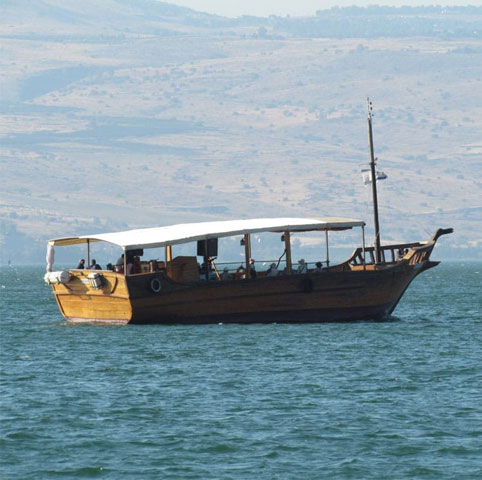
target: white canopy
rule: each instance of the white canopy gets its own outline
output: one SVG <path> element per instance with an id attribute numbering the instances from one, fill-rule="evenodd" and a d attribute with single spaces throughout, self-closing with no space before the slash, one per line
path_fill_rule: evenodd
<path id="1" fill-rule="evenodd" d="M 192 242 L 201 240 L 247 234 L 265 232 L 344 230 L 365 225 L 364 221 L 342 218 L 330 218 L 271 218 L 223 221 L 183 224 L 161 227 L 132 230 L 121 232 L 90 235 L 53 239 L 49 241 L 49 245 L 70 245 L 90 242 L 105 241 L 119 246 L 126 250 L 142 248 L 153 248 Z"/>

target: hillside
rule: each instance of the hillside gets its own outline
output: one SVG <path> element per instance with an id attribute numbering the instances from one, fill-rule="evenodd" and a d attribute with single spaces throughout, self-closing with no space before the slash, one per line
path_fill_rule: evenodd
<path id="1" fill-rule="evenodd" d="M 43 262 L 46 238 L 191 221 L 269 216 L 347 216 L 371 220 L 367 188 L 361 183 L 360 164 L 367 162 L 366 97 L 370 95 L 375 105 L 374 130 L 376 156 L 389 178 L 380 184 L 382 234 L 385 241 L 426 239 L 436 227 L 455 227 L 456 235 L 443 240 L 440 252 L 452 258 L 481 257 L 482 55 L 482 8 L 473 7 L 448 9 L 337 9 L 319 12 L 314 18 L 253 18 L 227 19 L 151 0 L 118 0 L 77 2 L 54 0 L 32 2 L 7 0 L 1 4 L 1 105 L 0 262 Z"/>

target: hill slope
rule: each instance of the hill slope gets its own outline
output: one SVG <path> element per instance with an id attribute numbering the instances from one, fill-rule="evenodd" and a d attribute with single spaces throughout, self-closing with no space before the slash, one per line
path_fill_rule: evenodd
<path id="1" fill-rule="evenodd" d="M 100 3 L 47 0 L 38 2 L 8 1 L 2 3 L 1 135 L 0 260 L 42 261 L 46 237 L 201 220 L 290 215 L 309 216 L 338 215 L 370 219 L 369 196 L 359 174 L 359 165 L 367 161 L 366 95 L 375 102 L 375 148 L 381 167 L 390 177 L 380 185 L 383 240 L 424 240 L 437 226 L 454 226 L 457 234 L 443 242 L 452 256 L 480 255 L 481 184 L 482 52 L 478 30 L 482 16 L 478 10 L 453 9 L 444 14 L 443 31 L 426 28 L 441 12 L 412 11 L 413 26 L 408 33 L 426 31 L 428 36 L 378 36 L 385 18 L 397 23 L 408 19 L 398 11 L 369 10 L 356 14 L 350 9 L 321 12 L 311 19 L 252 18 L 226 19 L 154 1 L 111 0 Z M 342 18 L 356 20 L 360 26 L 370 18 L 372 27 L 360 38 L 336 26 Z M 332 30 L 323 36 L 318 28 L 332 16 Z"/>

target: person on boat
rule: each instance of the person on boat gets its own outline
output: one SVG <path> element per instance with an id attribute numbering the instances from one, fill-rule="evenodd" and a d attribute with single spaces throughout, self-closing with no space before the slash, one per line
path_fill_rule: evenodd
<path id="1" fill-rule="evenodd" d="M 127 275 L 131 275 L 133 273 L 132 271 L 134 263 L 134 256 L 132 255 L 133 254 L 129 252 L 127 253 L 126 266 L 126 270 L 125 274 Z"/>
<path id="2" fill-rule="evenodd" d="M 130 274 L 137 274 L 142 272 L 141 264 L 139 256 L 134 256 L 133 258 L 132 267 L 130 271 Z"/>
<path id="3" fill-rule="evenodd" d="M 278 276 L 279 272 L 275 263 L 272 263 L 267 271 L 266 276 Z"/>
<path id="4" fill-rule="evenodd" d="M 315 265 L 316 265 L 315 272 L 316 273 L 322 273 L 323 271 L 322 266 L 322 262 L 318 261 Z"/>
<path id="5" fill-rule="evenodd" d="M 304 259 L 300 259 L 298 262 L 298 266 L 297 271 L 298 274 L 303 274 L 307 273 L 307 266 Z"/>
<path id="6" fill-rule="evenodd" d="M 124 271 L 124 254 L 122 254 L 117 260 L 115 264 L 115 272 L 119 273 L 123 273 Z"/>
<path id="7" fill-rule="evenodd" d="M 229 270 L 228 267 L 226 267 L 223 269 L 223 273 L 221 275 L 221 280 L 224 281 L 229 280 L 230 278 Z"/>
<path id="8" fill-rule="evenodd" d="M 251 258 L 250 261 L 250 274 L 251 278 L 255 278 L 257 277 L 257 273 L 255 267 L 255 260 Z"/>
<path id="9" fill-rule="evenodd" d="M 240 265 L 237 269 L 235 275 L 235 277 L 237 280 L 246 279 L 246 270 L 243 265 Z"/>
<path id="10" fill-rule="evenodd" d="M 214 262 L 214 258 L 212 257 L 208 257 L 207 259 L 207 263 L 203 262 L 201 266 L 201 278 L 205 279 L 205 280 L 209 279 L 210 280 L 217 280 L 217 276 L 215 272 Z"/>
<path id="11" fill-rule="evenodd" d="M 98 264 L 97 263 L 95 259 L 92 259 L 91 265 L 88 265 L 90 266 L 86 269 L 93 270 L 102 270 L 102 267 Z"/>
<path id="12" fill-rule="evenodd" d="M 85 259 L 80 259 L 76 267 L 76 269 L 85 269 Z"/>

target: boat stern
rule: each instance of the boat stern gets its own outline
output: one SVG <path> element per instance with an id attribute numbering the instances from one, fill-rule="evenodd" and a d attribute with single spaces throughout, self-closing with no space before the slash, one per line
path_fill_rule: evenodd
<path id="1" fill-rule="evenodd" d="M 77 270 L 65 270 L 58 272 L 51 272 L 45 275 L 44 280 L 51 286 L 61 313 L 67 320 L 77 323 L 102 323 L 123 324 L 128 323 L 132 318 L 132 309 L 125 277 L 118 273 L 107 271 Z"/>

